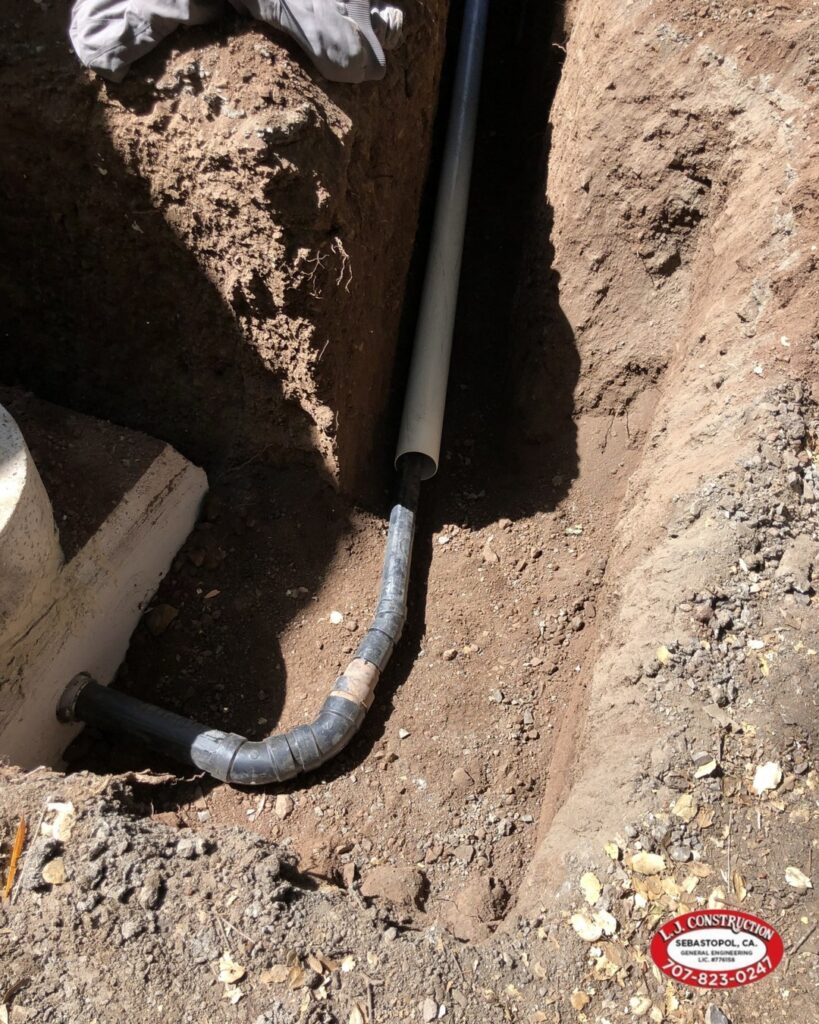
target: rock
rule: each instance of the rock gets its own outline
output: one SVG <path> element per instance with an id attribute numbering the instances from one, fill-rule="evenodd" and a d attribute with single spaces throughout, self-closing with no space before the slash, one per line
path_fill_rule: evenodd
<path id="1" fill-rule="evenodd" d="M 482 551 L 482 559 L 485 564 L 497 564 L 500 562 L 500 558 L 491 546 L 489 542 L 486 542 Z"/>
<path id="2" fill-rule="evenodd" d="M 452 774 L 452 779 L 453 783 L 457 789 L 463 792 L 470 790 L 473 786 L 473 780 L 467 771 L 462 767 L 457 767 Z"/>
<path id="3" fill-rule="evenodd" d="M 161 903 L 164 890 L 164 878 L 159 870 L 153 869 L 146 874 L 143 884 L 138 893 L 138 901 L 145 909 L 156 909 Z"/>
<path id="4" fill-rule="evenodd" d="M 346 888 L 350 889 L 355 880 L 357 868 L 355 864 L 351 862 L 343 865 L 341 869 L 341 878 Z"/>
<path id="5" fill-rule="evenodd" d="M 629 999 L 629 1007 L 632 1015 L 638 1018 L 644 1016 L 650 1010 L 652 1005 L 651 1000 L 648 996 L 634 996 Z"/>
<path id="6" fill-rule="evenodd" d="M 579 913 L 575 913 L 570 917 L 569 922 L 571 926 L 576 933 L 583 941 L 590 942 L 596 942 L 603 936 L 603 929 L 601 923 L 595 921 L 591 921 L 586 915 Z"/>
<path id="7" fill-rule="evenodd" d="M 489 936 L 495 924 L 502 916 L 508 902 L 509 895 L 502 881 L 489 875 L 481 875 L 470 880 L 460 891 L 444 912 L 443 925 L 457 938 L 466 942 L 481 941 Z"/>
<path id="8" fill-rule="evenodd" d="M 183 859 L 194 859 L 196 856 L 196 847 L 193 838 L 189 837 L 184 837 L 179 839 L 176 845 L 176 855 Z"/>
<path id="9" fill-rule="evenodd" d="M 334 625 L 340 625 L 343 621 L 343 615 L 340 611 L 334 610 L 330 612 L 329 619 L 330 623 Z"/>
<path id="10" fill-rule="evenodd" d="M 815 565 L 819 567 L 819 543 L 812 540 L 807 534 L 801 534 L 792 540 L 785 549 L 775 572 L 776 577 L 790 576 L 799 579 L 811 579 Z"/>
<path id="11" fill-rule="evenodd" d="M 575 1010 L 580 1011 L 586 1007 L 590 1001 L 590 997 L 586 993 L 581 990 L 575 989 L 570 996 L 570 1003 Z"/>
<path id="12" fill-rule="evenodd" d="M 419 870 L 409 865 L 386 865 L 375 867 L 363 876 L 360 890 L 362 895 L 368 898 L 384 900 L 399 912 L 410 913 L 422 907 L 426 879 Z"/>
<path id="13" fill-rule="evenodd" d="M 66 874 L 64 861 L 62 857 L 56 857 L 46 863 L 42 870 L 42 877 L 45 882 L 51 885 L 63 885 L 66 881 Z"/>
<path id="14" fill-rule="evenodd" d="M 159 636 L 165 632 L 178 615 L 178 609 L 168 604 L 158 604 L 148 611 L 144 618 L 145 626 L 153 636 Z"/>
<path id="15" fill-rule="evenodd" d="M 692 794 L 685 793 L 678 798 L 672 809 L 672 814 L 683 821 L 689 823 L 696 817 L 698 810 L 698 803 Z"/>
<path id="16" fill-rule="evenodd" d="M 792 866 L 788 866 L 785 871 L 785 880 L 788 885 L 800 891 L 805 891 L 813 888 L 811 879 L 799 868 Z"/>
<path id="17" fill-rule="evenodd" d="M 587 903 L 593 905 L 598 901 L 602 892 L 602 886 L 598 877 L 592 872 L 585 872 L 580 879 L 580 888 Z"/>
<path id="18" fill-rule="evenodd" d="M 452 648 L 444 650 L 442 657 L 444 661 L 453 661 L 457 656 L 457 649 Z"/>
<path id="19" fill-rule="evenodd" d="M 460 844 L 454 851 L 455 859 L 464 863 L 469 864 L 473 860 L 475 853 L 474 847 L 468 844 Z"/>
<path id="20" fill-rule="evenodd" d="M 274 812 L 280 820 L 286 819 L 292 812 L 295 806 L 292 797 L 286 794 L 279 794 L 276 798 L 274 805 Z"/>
<path id="21" fill-rule="evenodd" d="M 434 999 L 430 998 L 426 998 L 423 1002 L 421 1008 L 422 1020 L 428 1024 L 438 1018 L 438 1005 Z"/>
<path id="22" fill-rule="evenodd" d="M 726 1015 L 722 1010 L 712 1004 L 707 1007 L 705 1015 L 705 1024 L 732 1024 L 731 1020 Z"/>
<path id="23" fill-rule="evenodd" d="M 684 863 L 690 860 L 692 856 L 692 851 L 687 847 L 680 845 L 674 845 L 669 848 L 668 853 L 671 860 L 678 863 Z"/>
<path id="24" fill-rule="evenodd" d="M 135 918 L 130 918 L 121 923 L 120 930 L 123 940 L 127 941 L 141 934 L 145 929 L 144 924 L 139 920 Z"/>
<path id="25" fill-rule="evenodd" d="M 752 783 L 752 789 L 758 796 L 765 792 L 775 790 L 782 782 L 783 774 L 780 766 L 774 762 L 768 762 L 764 764 L 757 766 Z"/>
<path id="26" fill-rule="evenodd" d="M 639 851 L 632 856 L 631 861 L 632 870 L 643 875 L 654 875 L 664 871 L 666 866 L 664 858 L 660 855 L 651 853 L 644 851 Z"/>

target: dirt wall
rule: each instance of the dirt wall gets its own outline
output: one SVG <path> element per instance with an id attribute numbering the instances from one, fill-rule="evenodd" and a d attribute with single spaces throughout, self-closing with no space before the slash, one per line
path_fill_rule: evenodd
<path id="1" fill-rule="evenodd" d="M 391 389 L 400 312 L 428 156 L 445 35 L 446 2 L 406 4 L 407 41 L 391 58 L 386 81 L 354 88 L 325 83 L 281 35 L 232 14 L 209 27 L 179 32 L 137 65 L 122 85 L 105 84 L 80 68 L 66 41 L 67 2 L 49 7 L 15 3 L 2 44 L 0 132 L 5 140 L 0 159 L 0 229 L 4 267 L 0 280 L 5 327 L 2 380 L 35 390 L 40 396 L 155 434 L 211 468 L 234 465 L 249 458 L 277 460 L 317 455 L 329 475 L 360 496 L 373 486 L 366 478 L 379 438 Z"/>

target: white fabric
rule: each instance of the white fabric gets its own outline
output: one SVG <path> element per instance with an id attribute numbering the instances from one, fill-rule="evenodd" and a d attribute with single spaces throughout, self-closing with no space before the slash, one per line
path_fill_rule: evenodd
<path id="1" fill-rule="evenodd" d="M 274 27 L 283 30 L 301 46 L 321 73 L 330 80 L 353 83 L 381 79 L 385 72 L 386 60 L 382 43 L 391 48 L 400 37 L 403 15 L 399 9 L 387 4 L 371 9 L 369 0 L 229 0 L 233 6 Z M 82 62 L 105 77 L 119 82 L 125 75 L 131 63 L 152 49 L 178 26 L 202 24 L 217 16 L 222 9 L 222 0 L 76 0 L 73 6 L 69 34 L 73 47 Z"/>

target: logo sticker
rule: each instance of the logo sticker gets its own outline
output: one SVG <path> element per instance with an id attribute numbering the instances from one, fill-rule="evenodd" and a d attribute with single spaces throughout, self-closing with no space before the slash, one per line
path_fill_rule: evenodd
<path id="1" fill-rule="evenodd" d="M 777 967 L 783 956 L 783 941 L 776 929 L 764 920 L 740 911 L 719 909 L 704 911 L 693 911 L 674 918 L 657 930 L 651 942 L 650 952 L 655 964 L 668 976 L 681 983 L 702 988 L 730 988 L 752 983 L 765 977 Z"/>

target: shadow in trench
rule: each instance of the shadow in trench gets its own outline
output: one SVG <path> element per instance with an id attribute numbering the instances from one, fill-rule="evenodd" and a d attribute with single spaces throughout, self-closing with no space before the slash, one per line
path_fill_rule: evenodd
<path id="1" fill-rule="evenodd" d="M 260 354 L 247 344 L 235 314 L 157 207 L 146 181 L 129 172 L 107 136 L 103 103 L 64 45 L 63 6 L 43 12 L 19 5 L 20 12 L 3 41 L 19 58 L 0 64 L 4 100 L 0 113 L 0 297 L 4 318 L 0 384 L 31 390 L 41 398 L 167 439 L 206 468 L 212 489 L 201 520 L 156 599 L 177 612 L 161 639 L 140 623 L 116 685 L 166 708 L 257 738 L 270 732 L 279 717 L 288 681 L 278 638 L 319 589 L 340 543 L 349 531 L 350 509 L 313 456 L 315 425 L 277 378 L 267 373 L 263 405 L 253 410 L 254 420 L 265 424 L 280 449 L 303 451 L 310 465 L 277 468 L 248 457 L 237 470 L 233 438 L 246 417 L 246 377 L 259 377 Z M 97 739 L 89 733 L 78 750 L 79 766 L 106 771 L 162 766 L 155 754 L 117 738 Z M 105 491 L 110 475 L 104 460 L 127 460 L 131 452 L 109 451 L 74 484 L 92 495 Z M 60 449 L 38 455 L 46 481 L 66 471 Z M 39 52 L 51 45 L 48 60 Z"/>
<path id="2" fill-rule="evenodd" d="M 507 4 L 491 4 L 470 205 L 461 280 L 442 460 L 434 501 L 438 523 L 467 521 L 475 529 L 504 516 L 514 519 L 556 507 L 579 471 L 572 401 L 580 363 L 573 332 L 560 306 L 559 277 L 553 267 L 552 213 L 546 192 L 550 136 L 549 113 L 562 66 L 562 4 L 515 0 Z"/>
<path id="3" fill-rule="evenodd" d="M 520 1 L 491 9 L 470 209 L 464 255 L 443 459 L 438 479 L 422 489 L 407 625 L 401 642 L 378 688 L 375 702 L 353 744 L 311 777 L 316 782 L 331 781 L 348 773 L 365 761 L 383 734 L 396 692 L 411 671 L 426 630 L 427 587 L 433 551 L 432 536 L 442 522 L 467 520 L 476 528 L 504 516 L 512 518 L 550 510 L 564 497 L 578 469 L 572 396 L 579 371 L 579 358 L 570 326 L 560 308 L 558 275 L 552 270 L 551 209 L 545 194 L 549 136 L 549 109 L 559 76 L 562 51 L 551 43 L 562 35 L 561 6 Z M 185 789 L 166 793 L 169 807 L 190 801 Z M 304 778 L 270 789 L 287 792 L 304 788 Z M 483 492 L 478 501 L 468 495 Z"/>

